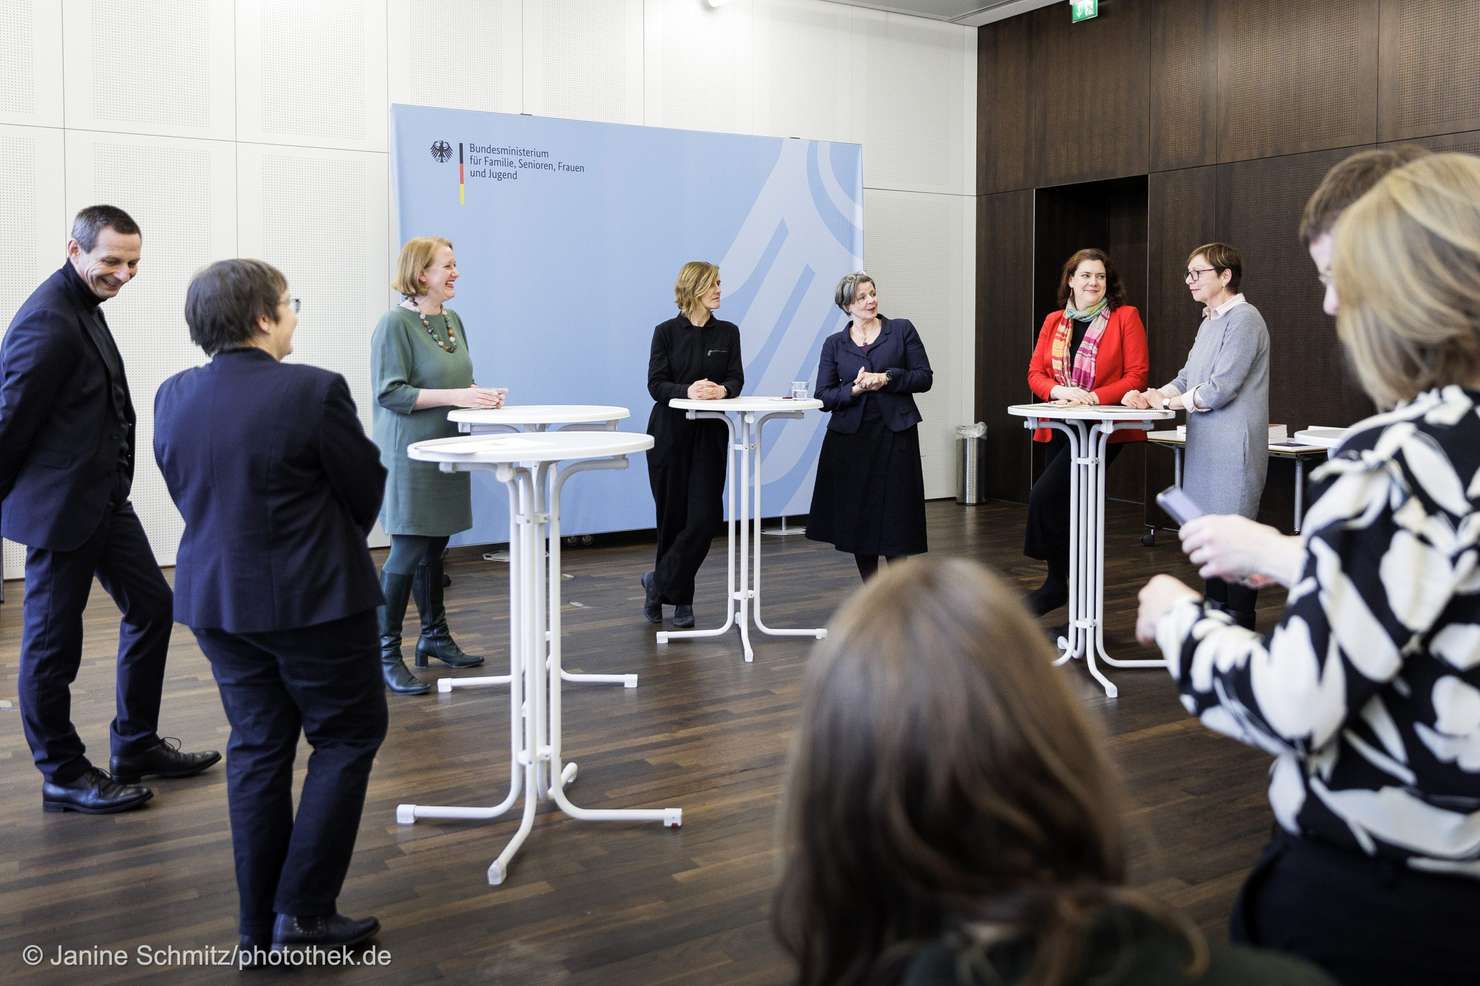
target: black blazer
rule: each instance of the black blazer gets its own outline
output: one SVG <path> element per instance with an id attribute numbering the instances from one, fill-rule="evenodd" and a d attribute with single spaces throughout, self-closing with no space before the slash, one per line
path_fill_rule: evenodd
<path id="1" fill-rule="evenodd" d="M 647 432 L 655 438 L 655 448 L 648 453 L 648 462 L 661 464 L 675 440 L 695 426 L 713 425 L 723 427 L 720 422 L 696 422 L 688 420 L 685 412 L 668 408 L 669 399 L 686 397 L 689 385 L 702 378 L 725 386 L 727 398 L 740 396 L 744 382 L 739 328 L 733 323 L 712 317 L 703 327 L 695 327 L 684 314 L 656 325 L 651 343 L 648 373 L 648 389 L 655 404 L 650 414 Z"/>
<path id="2" fill-rule="evenodd" d="M 111 402 L 109 366 L 84 321 L 93 318 L 100 302 L 68 262 L 41 284 L 18 309 L 0 345 L 0 499 L 3 503 L 3 537 L 35 548 L 64 551 L 77 549 L 97 528 L 114 490 L 120 455 L 119 423 Z M 134 408 L 126 399 L 128 474 L 132 478 Z M 127 380 L 118 381 L 127 395 Z"/>
<path id="3" fill-rule="evenodd" d="M 907 319 L 891 319 L 880 315 L 881 332 L 867 354 L 852 342 L 849 331 L 851 321 L 843 330 L 828 337 L 822 345 L 815 395 L 832 414 L 828 424 L 828 430 L 850 434 L 858 432 L 863 416 L 863 395 L 852 396 L 852 385 L 861 367 L 873 372 L 890 372 L 890 382 L 881 390 L 872 392 L 871 399 L 875 401 L 887 427 L 894 432 L 904 431 L 923 420 L 912 395 L 931 390 L 933 375 L 924 347 L 912 322 Z"/>
<path id="4" fill-rule="evenodd" d="M 155 398 L 154 451 L 170 493 L 186 524 L 177 558 L 174 619 L 189 626 L 244 633 L 298 628 L 327 622 L 377 607 L 383 599 L 365 540 L 378 514 L 386 476 L 377 448 L 366 436 L 343 376 L 313 366 L 280 363 L 258 348 L 219 352 L 209 364 L 177 373 L 162 384 Z"/>

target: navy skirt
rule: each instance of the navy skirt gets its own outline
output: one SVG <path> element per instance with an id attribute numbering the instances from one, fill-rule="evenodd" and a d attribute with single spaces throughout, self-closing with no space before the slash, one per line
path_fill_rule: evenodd
<path id="1" fill-rule="evenodd" d="M 891 557 L 926 553 L 927 547 L 923 480 L 917 425 L 900 432 L 890 431 L 878 414 L 866 415 L 856 433 L 825 432 L 806 531 L 808 539 L 831 543 L 839 550 L 854 554 Z"/>

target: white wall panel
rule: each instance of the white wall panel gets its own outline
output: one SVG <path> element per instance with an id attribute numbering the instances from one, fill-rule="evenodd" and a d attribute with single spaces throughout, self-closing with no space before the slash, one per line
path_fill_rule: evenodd
<path id="1" fill-rule="evenodd" d="M 0 216 L 5 217 L 0 236 L 0 339 L 17 309 L 41 281 L 62 264 L 67 236 L 63 171 L 60 165 L 65 151 L 62 130 L 0 125 Z M 0 549 L 0 577 L 19 578 L 23 570 L 24 550 L 6 541 Z"/>
<path id="2" fill-rule="evenodd" d="M 719 9 L 694 0 L 645 0 L 644 121 L 647 125 L 682 129 L 749 133 L 754 131 L 753 99 L 752 28 L 756 15 L 751 0 L 737 0 Z"/>
<path id="3" fill-rule="evenodd" d="M 934 371 L 933 390 L 916 397 L 924 420 L 919 430 L 927 497 L 942 497 L 954 494 L 954 426 L 970 420 L 973 313 L 968 302 L 972 280 L 965 250 L 974 203 L 973 197 L 870 189 L 865 191 L 865 267 L 877 281 L 881 312 L 888 316 L 911 318 L 919 331 Z"/>
<path id="4" fill-rule="evenodd" d="M 66 120 L 67 127 L 231 140 L 235 134 L 233 5 L 199 0 L 160 0 L 123 7 L 115 0 L 66 0 L 62 3 L 65 68 Z"/>
<path id="5" fill-rule="evenodd" d="M 387 71 L 390 103 L 516 113 L 523 111 L 522 0 L 388 0 L 389 39 Z M 437 57 L 411 57 L 407 40 L 437 36 Z"/>
<path id="6" fill-rule="evenodd" d="M 71 131 L 67 132 L 67 215 L 91 204 L 106 203 L 125 209 L 139 224 L 144 238 L 138 275 L 103 309 L 124 360 L 133 402 L 137 413 L 135 477 L 131 498 L 161 564 L 173 564 L 183 526 L 155 464 L 152 451 L 154 394 L 165 378 L 206 359 L 190 342 L 183 315 L 185 291 L 193 274 L 210 261 L 235 254 L 235 162 L 228 142 Z"/>
<path id="7" fill-rule="evenodd" d="M 282 270 L 294 295 L 303 299 L 292 359 L 333 370 L 346 378 L 367 434 L 370 426 L 370 340 L 376 321 L 389 305 L 387 238 L 387 168 L 385 155 L 277 146 L 239 144 L 239 248 L 241 255 L 263 259 Z"/>
<path id="8" fill-rule="evenodd" d="M 237 80 L 238 140 L 384 152 L 387 146 L 386 58 L 391 56 L 384 0 L 237 0 Z M 417 60 L 422 71 L 451 71 L 428 39 L 397 38 L 395 57 Z"/>
<path id="9" fill-rule="evenodd" d="M 61 10 L 55 0 L 6 0 L 0 7 L 0 124 L 23 124 L 58 127 L 63 125 Z"/>
<path id="10" fill-rule="evenodd" d="M 643 0 L 542 0 L 524 4 L 524 111 L 536 115 L 633 124 L 643 124 L 644 19 Z"/>
<path id="11" fill-rule="evenodd" d="M 862 89 L 864 160 L 864 182 L 867 187 L 969 194 L 974 194 L 974 166 L 966 152 L 966 102 L 975 88 L 962 85 L 968 74 L 965 67 L 968 30 L 957 26 L 897 15 L 863 16 L 860 11 L 862 57 L 866 59 Z"/>
<path id="12" fill-rule="evenodd" d="M 865 109 L 858 86 L 860 75 L 859 45 L 854 34 L 854 8 L 811 0 L 754 0 L 753 75 L 755 132 L 762 134 L 861 143 L 861 118 Z"/>

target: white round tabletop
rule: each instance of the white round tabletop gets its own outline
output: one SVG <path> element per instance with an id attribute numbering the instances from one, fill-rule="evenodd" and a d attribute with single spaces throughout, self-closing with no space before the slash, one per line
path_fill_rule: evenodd
<path id="1" fill-rule="evenodd" d="M 713 400 L 699 400 L 684 398 L 674 398 L 669 401 L 669 407 L 679 410 L 757 412 L 766 413 L 792 411 L 820 410 L 823 406 L 821 401 L 814 398 L 802 399 L 758 396 L 742 397 Z"/>
<path id="2" fill-rule="evenodd" d="M 449 412 L 448 419 L 457 423 L 506 426 L 602 423 L 624 420 L 631 416 L 626 407 L 599 405 L 508 405 L 500 408 L 458 408 Z"/>
<path id="3" fill-rule="evenodd" d="M 1177 412 L 1160 409 L 1135 409 L 1120 405 L 1094 405 L 1064 406 L 1047 403 L 1035 403 L 1009 406 L 1007 410 L 1009 414 L 1020 417 L 1053 420 L 1134 421 L 1155 421 L 1173 418 Z"/>
<path id="4" fill-rule="evenodd" d="M 413 443 L 408 448 L 408 456 L 414 460 L 444 463 L 490 465 L 520 463 L 537 463 L 628 455 L 652 449 L 654 441 L 651 436 L 640 433 L 614 432 L 557 431 L 451 437 Z"/>

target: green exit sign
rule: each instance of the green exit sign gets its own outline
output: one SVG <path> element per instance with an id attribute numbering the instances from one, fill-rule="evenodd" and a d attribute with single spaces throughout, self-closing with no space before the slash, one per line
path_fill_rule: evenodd
<path id="1" fill-rule="evenodd" d="M 1072 23 L 1078 23 L 1098 16 L 1099 0 L 1070 0 L 1072 13 Z"/>

